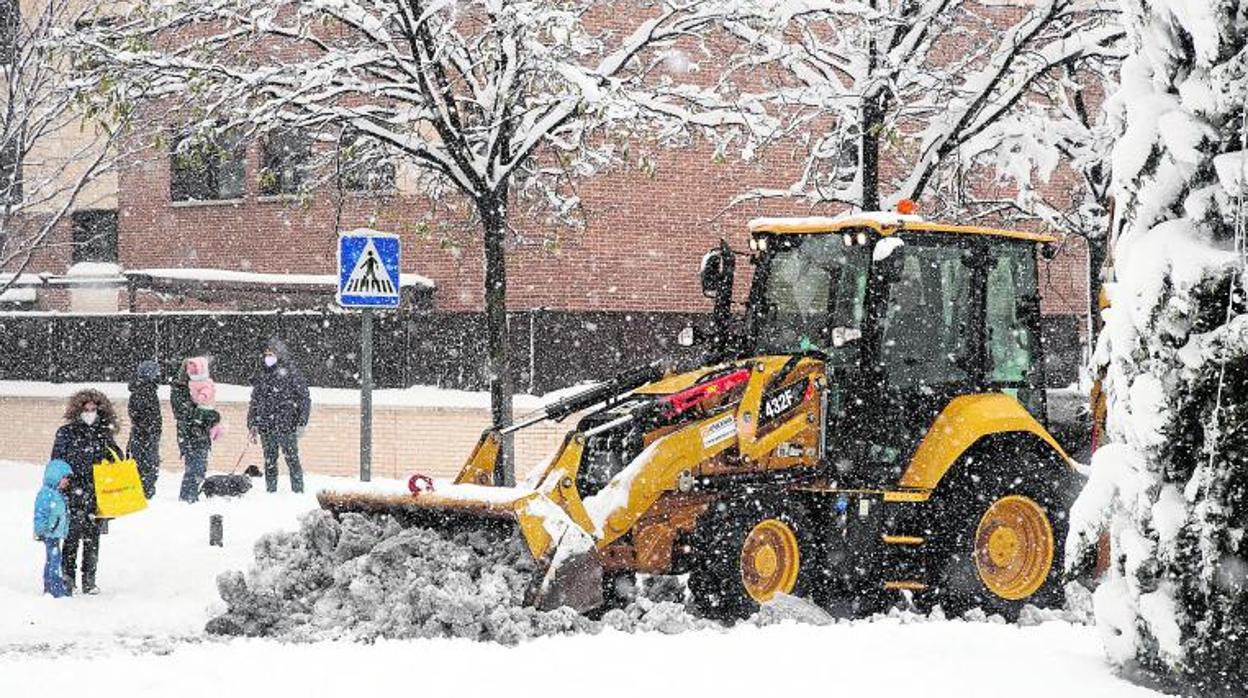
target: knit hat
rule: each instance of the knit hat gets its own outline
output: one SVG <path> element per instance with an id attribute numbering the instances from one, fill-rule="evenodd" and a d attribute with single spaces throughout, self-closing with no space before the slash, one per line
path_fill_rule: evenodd
<path id="1" fill-rule="evenodd" d="M 184 366 L 189 380 L 194 381 L 210 380 L 209 369 L 209 362 L 208 357 L 188 357 L 184 362 Z"/>
<path id="2" fill-rule="evenodd" d="M 136 374 L 139 379 L 152 381 L 158 379 L 161 373 L 159 364 L 155 361 L 150 359 L 141 361 L 137 367 Z"/>
<path id="3" fill-rule="evenodd" d="M 266 343 L 264 351 L 273 353 L 280 361 L 286 361 L 289 357 L 289 351 L 287 345 L 279 339 L 274 337 L 269 339 Z"/>

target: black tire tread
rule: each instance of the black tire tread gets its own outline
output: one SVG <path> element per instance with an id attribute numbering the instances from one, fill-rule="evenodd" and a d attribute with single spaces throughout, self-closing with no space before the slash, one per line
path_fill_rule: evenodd
<path id="1" fill-rule="evenodd" d="M 929 611 L 939 604 L 946 615 L 958 616 L 977 606 L 989 614 L 1000 614 L 1008 620 L 1016 620 L 1024 606 L 1059 607 L 1064 603 L 1063 564 L 1069 502 L 1059 472 L 1066 467 L 1052 450 L 1024 440 L 998 438 L 982 442 L 968 451 L 937 489 L 933 499 L 933 525 L 928 532 L 933 544 L 928 566 L 931 579 L 928 589 L 915 595 L 915 602 L 921 610 Z M 974 564 L 972 546 L 978 523 L 993 501 L 1012 494 L 1026 496 L 1045 508 L 1054 537 L 1054 554 L 1052 567 L 1043 585 L 1032 596 L 1019 600 L 1006 600 L 992 593 L 983 586 Z"/>
<path id="2" fill-rule="evenodd" d="M 804 507 L 795 500 L 772 494 L 756 494 L 744 498 L 717 503 L 703 518 L 692 538 L 694 557 L 688 584 L 694 610 L 703 617 L 729 622 L 747 618 L 759 609 L 759 604 L 745 591 L 740 572 L 740 552 L 748 532 L 759 522 L 769 518 L 778 518 L 793 528 L 798 540 L 800 563 L 798 578 L 792 594 L 806 597 L 813 581 L 817 555 Z"/>

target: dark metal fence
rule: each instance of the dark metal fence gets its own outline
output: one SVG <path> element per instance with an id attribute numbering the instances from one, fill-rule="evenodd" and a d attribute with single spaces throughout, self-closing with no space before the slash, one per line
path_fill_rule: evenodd
<path id="1" fill-rule="evenodd" d="M 225 313 L 82 315 L 13 313 L 0 315 L 0 379 L 60 382 L 128 381 L 138 362 L 149 357 L 161 360 L 165 374 L 170 376 L 184 356 L 212 355 L 214 379 L 224 383 L 246 383 L 259 365 L 266 339 L 277 336 L 287 343 L 293 359 L 313 386 L 350 388 L 359 385 L 359 315 L 332 313 Z M 704 315 L 687 313 L 580 313 L 537 310 L 509 313 L 513 377 L 518 390 L 541 393 L 604 376 L 663 356 L 694 355 L 674 343 L 677 332 L 688 322 L 703 322 Z M 379 389 L 431 384 L 451 389 L 478 390 L 487 388 L 484 314 L 476 313 L 433 313 L 408 315 L 376 314 L 374 321 L 374 381 Z"/>
<path id="2" fill-rule="evenodd" d="M 312 386 L 349 388 L 359 385 L 359 315 L 340 313 L 224 313 L 82 315 L 13 313 L 0 315 L 0 379 L 61 382 L 128 381 L 140 359 L 160 359 L 170 376 L 181 358 L 205 354 L 214 356 L 213 377 L 224 383 L 246 383 L 259 365 L 263 347 L 269 336 L 283 339 Z M 697 313 L 584 312 L 536 310 L 509 313 L 511 360 L 516 389 L 539 394 L 587 380 L 599 379 L 658 358 L 693 359 L 699 350 L 676 346 L 676 335 L 688 322 L 706 327 L 708 315 Z M 484 315 L 477 313 L 377 314 L 374 324 L 374 380 L 380 389 L 429 384 L 451 389 L 478 390 L 487 388 Z M 1080 359 L 1077 325 L 1074 319 L 1046 318 L 1046 361 L 1050 386 L 1068 385 L 1073 379 Z"/>

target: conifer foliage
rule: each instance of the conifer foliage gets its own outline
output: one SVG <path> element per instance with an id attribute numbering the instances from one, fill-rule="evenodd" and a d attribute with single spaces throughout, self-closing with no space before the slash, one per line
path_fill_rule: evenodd
<path id="1" fill-rule="evenodd" d="M 1099 531 L 1110 531 L 1110 568 L 1095 596 L 1097 620 L 1112 661 L 1129 674 L 1169 682 L 1184 691 L 1202 695 L 1241 695 L 1248 684 L 1248 504 L 1248 320 L 1244 299 L 1245 98 L 1248 92 L 1248 2 L 1237 0 L 1121 0 L 1131 48 L 1122 69 L 1121 86 L 1106 106 L 1121 135 L 1113 152 L 1114 193 L 1117 204 L 1114 280 L 1108 287 L 1110 303 L 1095 359 L 1109 397 L 1106 444 L 1094 456 L 1091 480 L 1073 510 L 1067 564 L 1088 566 L 1094 556 Z"/>

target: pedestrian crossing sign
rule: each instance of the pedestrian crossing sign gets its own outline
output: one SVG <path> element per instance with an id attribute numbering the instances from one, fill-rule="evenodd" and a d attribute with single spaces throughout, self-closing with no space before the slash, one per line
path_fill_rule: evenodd
<path id="1" fill-rule="evenodd" d="M 397 308 L 400 300 L 400 241 L 397 235 L 366 229 L 360 229 L 348 232 L 340 232 L 338 248 L 338 301 L 341 306 L 349 308 Z"/>

